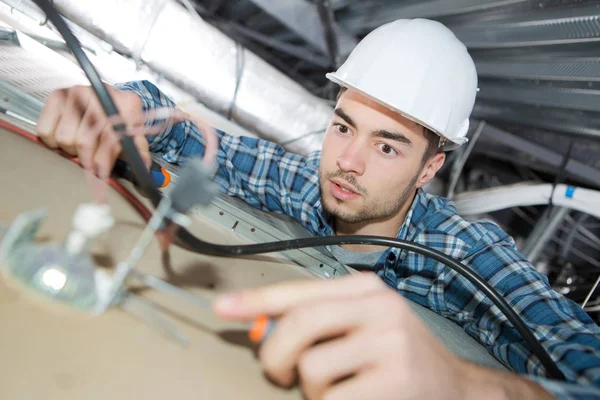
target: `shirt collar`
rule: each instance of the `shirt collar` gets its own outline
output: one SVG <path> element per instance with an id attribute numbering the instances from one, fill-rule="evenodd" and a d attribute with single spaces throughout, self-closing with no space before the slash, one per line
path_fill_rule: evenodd
<path id="1" fill-rule="evenodd" d="M 333 228 L 333 217 L 326 213 L 323 207 L 321 197 L 315 204 L 316 213 L 317 217 L 317 225 L 316 230 L 320 236 L 332 236 L 335 234 Z"/>

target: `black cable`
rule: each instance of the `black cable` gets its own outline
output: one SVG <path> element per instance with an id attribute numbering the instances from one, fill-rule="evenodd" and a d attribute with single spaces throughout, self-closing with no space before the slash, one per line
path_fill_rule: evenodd
<path id="1" fill-rule="evenodd" d="M 115 116 L 120 116 L 115 103 L 104 85 L 100 76 L 93 65 L 83 51 L 78 39 L 73 34 L 62 17 L 48 0 L 34 0 L 59 32 L 63 38 L 87 77 L 103 109 L 108 117 Z M 126 135 L 126 126 L 122 123 L 118 123 L 112 127 L 117 133 L 122 135 L 121 144 L 123 149 L 123 153 L 133 172 L 141 188 L 156 206 L 160 201 L 160 193 L 157 189 L 155 183 L 145 165 L 135 146 L 132 137 Z"/>
<path id="2" fill-rule="evenodd" d="M 564 376 L 558 367 L 521 318 L 499 293 L 473 271 L 463 264 L 434 249 L 414 243 L 398 239 L 373 236 L 338 236 L 316 237 L 238 246 L 220 245 L 202 242 L 201 253 L 214 256 L 238 256 L 297 249 L 311 247 L 354 244 L 365 245 L 377 245 L 398 248 L 414 252 L 433 259 L 449 267 L 464 277 L 489 298 L 500 310 L 512 324 L 526 342 L 545 368 L 549 376 L 555 379 L 564 380 Z"/>
<path id="3" fill-rule="evenodd" d="M 179 228 L 177 237 L 184 247 L 201 254 L 227 257 L 274 252 L 311 247 L 348 244 L 375 245 L 399 248 L 417 253 L 433 259 L 449 267 L 467 279 L 493 302 L 513 325 L 540 361 L 551 378 L 565 380 L 564 376 L 560 370 L 520 317 L 503 298 L 487 283 L 465 265 L 438 251 L 418 244 L 393 238 L 388 238 L 373 236 L 341 236 L 317 237 L 248 245 L 234 246 L 214 244 L 199 239 L 183 228 Z M 119 114 L 115 104 L 97 72 L 83 51 L 79 43 L 55 8 L 46 0 L 33 0 L 43 10 L 62 36 L 87 76 L 107 116 L 118 116 Z M 146 168 L 135 146 L 131 137 L 124 135 L 121 141 L 124 155 L 141 187 L 156 207 L 162 198 L 149 172 Z M 114 127 L 115 131 L 124 133 L 126 128 L 124 124 L 120 123 Z"/>

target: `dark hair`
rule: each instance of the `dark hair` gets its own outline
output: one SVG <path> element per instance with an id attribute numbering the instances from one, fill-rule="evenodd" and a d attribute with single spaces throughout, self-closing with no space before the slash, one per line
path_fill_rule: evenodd
<path id="1" fill-rule="evenodd" d="M 440 136 L 428 128 L 423 127 L 423 132 L 425 137 L 427 141 L 427 147 L 423 155 L 422 162 L 422 168 L 427 161 L 438 153 L 443 151 L 442 150 L 439 145 L 440 143 Z M 348 89 L 345 87 L 341 87 L 337 95 L 336 101 L 339 101 L 341 95 Z"/>
<path id="2" fill-rule="evenodd" d="M 424 135 L 427 140 L 427 147 L 423 155 L 422 162 L 423 167 L 427 161 L 438 153 L 442 152 L 442 148 L 440 146 L 440 136 L 428 128 L 423 127 L 423 131 Z"/>

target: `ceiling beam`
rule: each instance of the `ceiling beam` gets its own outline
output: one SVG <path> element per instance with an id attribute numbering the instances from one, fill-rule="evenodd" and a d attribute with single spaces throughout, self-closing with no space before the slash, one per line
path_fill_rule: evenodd
<path id="1" fill-rule="evenodd" d="M 507 18 L 502 20 L 460 27 L 451 27 L 458 38 L 470 49 L 482 49 L 541 46 L 595 42 L 600 41 L 600 9 L 595 5 L 586 5 L 565 9 L 556 9 L 543 11 L 533 14 Z"/>
<path id="2" fill-rule="evenodd" d="M 350 13 L 342 21 L 343 25 L 355 33 L 373 29 L 383 24 L 402 18 L 438 18 L 491 9 L 518 3 L 526 3 L 530 0 L 431 0 L 408 4 L 404 4 L 394 1 L 386 5 L 376 4 L 375 7 L 369 7 L 369 4 L 365 2 L 363 8 L 363 12 L 357 13 Z"/>
<path id="3" fill-rule="evenodd" d="M 526 153 L 533 157 L 546 163 L 552 167 L 558 167 L 563 163 L 564 154 L 560 154 L 553 150 L 543 145 L 520 136 L 508 132 L 490 124 L 486 124 L 483 129 L 483 136 L 493 141 L 510 147 L 517 151 Z M 565 167 L 567 172 L 580 179 L 600 187 L 600 170 L 573 159 L 569 159 Z M 496 156 L 501 155 L 491 149 L 492 156 Z M 486 148 L 486 146 L 478 146 L 481 148 Z M 514 158 L 510 161 L 514 162 Z M 491 147 L 487 146 L 488 150 Z"/>
<path id="4" fill-rule="evenodd" d="M 278 40 L 233 22 L 231 23 L 224 23 L 232 29 L 242 35 L 266 46 L 277 50 L 320 67 L 325 68 L 329 65 L 328 61 L 326 57 L 311 51 L 307 48 L 302 46 L 292 45 Z"/>
<path id="5" fill-rule="evenodd" d="M 569 137 L 575 138 L 588 138 L 600 140 L 600 114 L 556 108 L 544 107 L 522 104 L 491 102 L 484 99 L 478 99 L 472 113 L 473 118 L 502 123 L 510 123 L 539 128 Z"/>
<path id="6" fill-rule="evenodd" d="M 513 84 L 505 82 L 494 82 L 482 81 L 479 86 L 478 99 L 494 100 L 512 103 L 525 104 L 540 106 L 553 107 L 561 109 L 567 109 L 600 112 L 600 90 L 573 88 L 569 88 L 535 84 Z"/>
<path id="7" fill-rule="evenodd" d="M 278 20 L 301 37 L 308 43 L 324 54 L 328 54 L 328 46 L 325 33 L 325 28 L 321 21 L 317 4 L 312 3 L 306 0 L 289 0 L 285 1 L 277 0 L 250 0 L 255 4 L 260 7 L 267 13 Z M 343 57 L 347 56 L 357 44 L 357 39 L 350 33 L 346 31 L 334 22 L 332 28 L 337 37 L 339 54 Z"/>
<path id="8" fill-rule="evenodd" d="M 497 58 L 493 59 L 492 57 L 482 58 L 475 57 L 475 61 L 478 74 L 480 77 L 512 79 L 550 80 L 559 81 L 600 82 L 600 57 L 542 57 L 536 58 L 530 57 Z"/>

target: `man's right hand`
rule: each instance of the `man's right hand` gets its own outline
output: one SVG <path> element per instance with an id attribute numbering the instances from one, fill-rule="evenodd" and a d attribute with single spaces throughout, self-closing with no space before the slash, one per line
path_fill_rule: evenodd
<path id="1" fill-rule="evenodd" d="M 78 156 L 81 163 L 85 169 L 93 171 L 101 178 L 107 178 L 121 152 L 119 138 L 113 130 L 91 86 L 74 86 L 69 88 L 55 90 L 49 96 L 45 103 L 37 124 L 37 132 L 41 140 L 51 148 L 59 148 L 74 156 Z M 144 123 L 142 101 L 136 94 L 117 90 L 112 87 L 106 86 L 116 105 L 123 120 L 130 128 Z M 151 161 L 148 143 L 144 135 L 134 135 L 134 142 L 144 162 L 149 166 Z"/>

